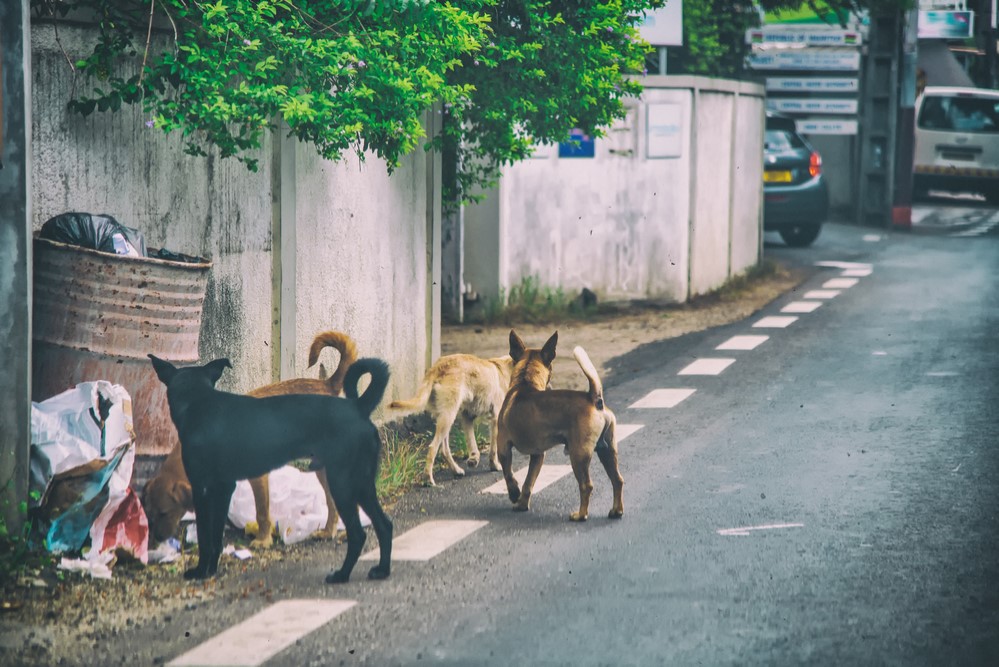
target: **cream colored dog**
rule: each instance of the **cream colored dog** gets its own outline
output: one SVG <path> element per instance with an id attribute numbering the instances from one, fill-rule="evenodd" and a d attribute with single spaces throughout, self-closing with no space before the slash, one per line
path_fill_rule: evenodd
<path id="1" fill-rule="evenodd" d="M 442 450 L 446 461 L 456 476 L 463 476 L 466 472 L 454 461 L 449 444 L 449 435 L 454 422 L 459 418 L 469 448 L 468 465 L 474 467 L 479 463 L 480 453 L 475 439 L 474 424 L 479 417 L 488 417 L 491 423 L 490 436 L 490 464 L 492 470 L 500 470 L 496 445 L 496 419 L 510 383 L 513 362 L 510 356 L 487 359 L 465 354 L 441 356 L 426 373 L 416 395 L 412 399 L 395 401 L 388 405 L 389 410 L 409 413 L 423 411 L 429 412 L 435 423 L 435 433 L 429 447 L 426 464 L 427 484 L 435 487 L 433 468 L 438 451 Z"/>

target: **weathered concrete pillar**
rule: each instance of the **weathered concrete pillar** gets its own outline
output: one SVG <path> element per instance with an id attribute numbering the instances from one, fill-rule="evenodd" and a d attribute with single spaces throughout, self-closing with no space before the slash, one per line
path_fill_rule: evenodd
<path id="1" fill-rule="evenodd" d="M 0 2 L 0 130 L 0 270 L 0 363 L 0 513 L 9 528 L 16 531 L 22 524 L 18 504 L 27 499 L 30 432 L 31 288 L 31 202 L 30 163 L 31 123 L 29 10 L 27 0 Z"/>

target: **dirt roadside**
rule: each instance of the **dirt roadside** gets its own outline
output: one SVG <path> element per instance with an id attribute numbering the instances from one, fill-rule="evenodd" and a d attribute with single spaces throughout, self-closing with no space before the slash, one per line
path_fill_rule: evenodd
<path id="1" fill-rule="evenodd" d="M 654 307 L 629 305 L 585 319 L 541 324 L 477 324 L 445 325 L 442 330 L 442 354 L 465 353 L 483 357 L 496 357 L 509 353 L 509 331 L 514 328 L 530 347 L 540 347 L 555 330 L 559 332 L 558 353 L 554 367 L 553 387 L 586 389 L 586 382 L 570 352 L 577 344 L 584 348 L 603 378 L 612 372 L 610 362 L 646 344 L 738 321 L 756 312 L 781 295 L 793 289 L 806 279 L 807 271 L 775 264 L 770 271 L 745 283 L 731 286 L 681 305 Z"/>

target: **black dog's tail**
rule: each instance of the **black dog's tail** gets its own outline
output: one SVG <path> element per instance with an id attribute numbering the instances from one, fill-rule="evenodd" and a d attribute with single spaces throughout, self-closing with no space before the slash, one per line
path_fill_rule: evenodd
<path id="1" fill-rule="evenodd" d="M 344 390 L 347 398 L 355 401 L 365 417 L 369 417 L 381 401 L 386 390 L 389 378 L 389 367 L 385 361 L 375 358 L 362 358 L 353 363 L 348 369 L 344 382 Z M 362 395 L 358 395 L 358 383 L 361 377 L 366 374 L 370 374 L 371 382 Z"/>

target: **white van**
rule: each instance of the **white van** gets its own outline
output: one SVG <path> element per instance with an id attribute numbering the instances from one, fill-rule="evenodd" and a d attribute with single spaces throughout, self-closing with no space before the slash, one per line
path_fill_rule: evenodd
<path id="1" fill-rule="evenodd" d="M 981 193 L 990 203 L 999 204 L 999 91 L 989 89 L 950 87 L 926 87 L 916 102 L 916 110 L 914 164 L 914 192 L 917 197 L 924 196 L 930 189 Z"/>

